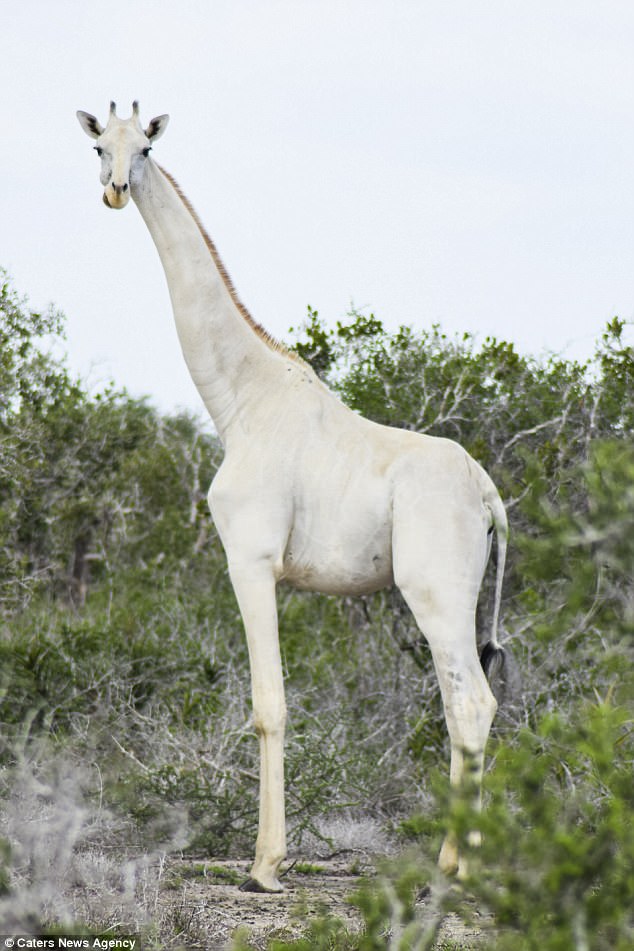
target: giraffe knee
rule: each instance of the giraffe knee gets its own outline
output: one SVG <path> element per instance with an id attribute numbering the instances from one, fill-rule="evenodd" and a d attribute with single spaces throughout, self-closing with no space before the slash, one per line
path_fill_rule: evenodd
<path id="1" fill-rule="evenodd" d="M 259 703 L 255 702 L 253 709 L 253 722 L 256 733 L 260 736 L 268 736 L 283 735 L 285 730 L 286 716 L 286 709 L 285 704 L 276 704 Z"/>

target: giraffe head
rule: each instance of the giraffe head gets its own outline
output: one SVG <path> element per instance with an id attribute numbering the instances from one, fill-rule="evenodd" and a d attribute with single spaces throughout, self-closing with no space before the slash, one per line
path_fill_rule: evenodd
<path id="1" fill-rule="evenodd" d="M 153 142 L 161 136 L 167 126 L 169 115 L 162 115 L 151 120 L 145 131 L 140 123 L 138 102 L 134 102 L 132 116 L 128 119 L 120 119 L 116 114 L 116 104 L 111 102 L 107 125 L 104 129 L 94 116 L 82 111 L 77 112 L 78 119 L 85 132 L 96 141 L 95 148 L 101 160 L 100 180 L 104 188 L 103 201 L 109 208 L 123 208 L 128 202 L 131 189 L 140 184 L 143 176 L 146 160 L 151 150 Z"/>

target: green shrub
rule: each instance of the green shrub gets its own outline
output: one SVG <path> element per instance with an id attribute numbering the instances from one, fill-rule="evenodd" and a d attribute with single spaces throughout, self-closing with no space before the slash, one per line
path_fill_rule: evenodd
<path id="1" fill-rule="evenodd" d="M 634 785 L 632 781 L 632 722 L 626 710 L 606 703 L 576 707 L 567 718 L 554 714 L 544 718 L 536 732 L 522 731 L 514 745 L 501 748 L 486 783 L 490 797 L 480 823 L 485 839 L 481 853 L 473 857 L 475 871 L 467 886 L 493 913 L 501 933 L 496 948 L 547 949 L 551 951 L 629 949 L 634 941 Z"/>

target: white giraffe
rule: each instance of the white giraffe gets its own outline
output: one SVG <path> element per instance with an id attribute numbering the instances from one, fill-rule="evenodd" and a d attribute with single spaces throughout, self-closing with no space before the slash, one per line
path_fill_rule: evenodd
<path id="1" fill-rule="evenodd" d="M 480 782 L 485 745 L 497 706 L 476 651 L 475 611 L 494 527 L 498 538 L 497 578 L 491 638 L 486 655 L 498 656 L 497 629 L 507 538 L 506 512 L 493 482 L 481 467 L 454 441 L 378 425 L 360 416 L 341 403 L 306 364 L 274 341 L 251 317 L 240 302 L 210 238 L 174 179 L 151 159 L 150 150 L 167 126 L 168 116 L 155 117 L 144 131 L 136 102 L 130 119 L 119 119 L 113 102 L 105 129 L 90 113 L 76 113 L 100 156 L 104 204 L 122 209 L 132 196 L 152 236 L 164 268 L 184 359 L 224 446 L 225 457 L 209 491 L 210 508 L 226 552 L 230 576 L 244 623 L 249 649 L 254 724 L 260 740 L 260 807 L 255 859 L 246 888 L 279 892 L 279 867 L 286 854 L 283 751 L 286 714 L 276 606 L 276 583 L 337 595 L 359 595 L 397 584 L 428 642 L 441 689 L 451 748 L 450 782 L 459 786 L 465 772 L 465 755 Z M 438 862 L 446 873 L 461 872 L 461 862 L 455 842 L 450 837 L 443 843 Z"/>

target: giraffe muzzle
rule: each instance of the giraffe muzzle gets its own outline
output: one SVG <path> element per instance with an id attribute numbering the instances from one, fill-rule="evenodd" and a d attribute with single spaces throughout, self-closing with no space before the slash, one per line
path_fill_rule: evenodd
<path id="1" fill-rule="evenodd" d="M 104 192 L 103 197 L 104 204 L 109 208 L 120 209 L 127 205 L 130 194 L 130 190 L 127 182 L 121 185 L 110 184 Z"/>

